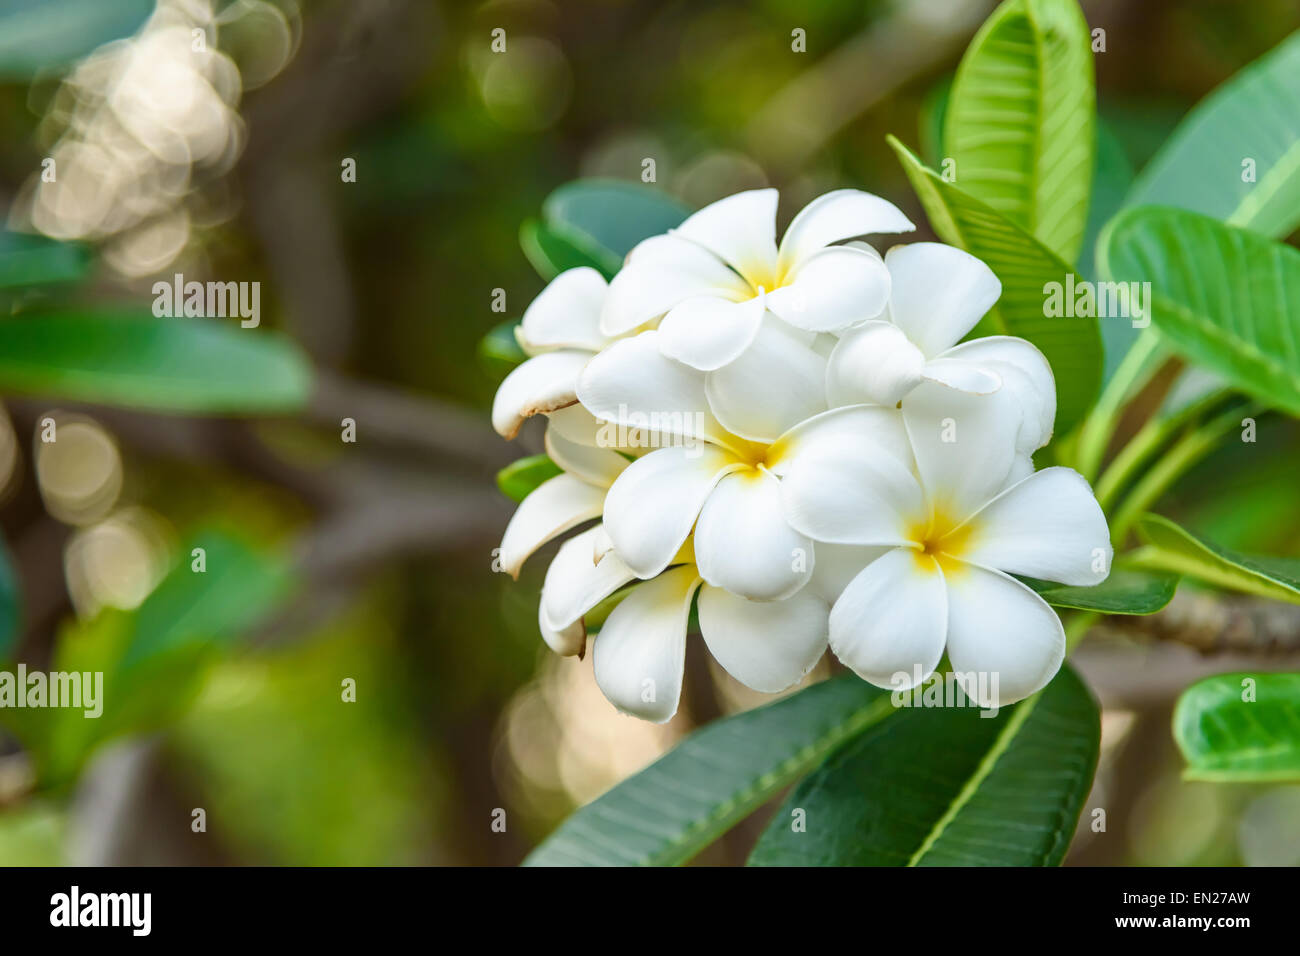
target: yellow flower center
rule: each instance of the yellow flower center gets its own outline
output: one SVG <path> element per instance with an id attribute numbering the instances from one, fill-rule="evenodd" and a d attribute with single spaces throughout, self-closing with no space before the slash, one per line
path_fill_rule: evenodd
<path id="1" fill-rule="evenodd" d="M 928 516 L 912 523 L 907 530 L 907 538 L 912 544 L 917 562 L 926 570 L 932 569 L 934 561 L 947 575 L 961 569 L 962 556 L 969 551 L 975 524 L 971 522 L 960 523 L 948 510 L 936 505 Z"/>

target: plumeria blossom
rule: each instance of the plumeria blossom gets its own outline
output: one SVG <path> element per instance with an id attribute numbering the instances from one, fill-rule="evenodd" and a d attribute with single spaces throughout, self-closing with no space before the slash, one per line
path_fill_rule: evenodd
<path id="1" fill-rule="evenodd" d="M 690 560 L 689 541 L 677 564 L 647 582 L 638 585 L 611 612 L 593 643 L 594 673 L 602 692 L 621 711 L 661 724 L 677 712 L 681 692 L 690 607 L 698 592 L 699 632 L 715 659 L 735 678 L 757 691 L 775 693 L 794 685 L 813 668 L 826 650 L 829 603 L 813 591 L 803 591 L 778 602 L 755 602 L 705 582 L 698 564 Z"/>
<path id="2" fill-rule="evenodd" d="M 796 457 L 779 486 L 791 525 L 811 538 L 861 548 L 862 567 L 843 587 L 829 614 L 829 646 L 860 677 L 878 686 L 904 691 L 934 673 L 945 651 L 968 696 L 982 706 L 997 707 L 1019 700 L 1041 689 L 1061 667 L 1066 641 L 1059 617 L 1039 595 L 1010 575 L 1020 574 L 1076 586 L 1097 585 L 1108 576 L 1112 552 L 1105 518 L 1086 481 L 1070 468 L 1052 467 L 1023 477 L 1018 474 L 1016 438 L 1020 423 L 1011 410 L 941 386 L 921 385 L 903 403 L 915 411 L 905 416 L 881 407 L 853 406 L 828 412 L 824 419 L 855 418 L 862 422 L 856 442 L 824 445 L 817 455 Z M 977 674 L 996 675 L 996 683 L 975 680 Z"/>
<path id="3" fill-rule="evenodd" d="M 621 336 L 658 319 L 662 354 L 705 372 L 721 368 L 740 358 L 764 326 L 776 321 L 803 332 L 806 343 L 814 333 L 838 331 L 881 312 L 890 294 L 890 276 L 878 254 L 866 244 L 833 245 L 860 235 L 909 231 L 916 228 L 895 206 L 872 194 L 848 188 L 830 192 L 811 202 L 794 218 L 778 246 L 775 230 L 778 194 L 774 188 L 737 193 L 699 210 L 666 235 L 652 237 L 635 246 L 611 285 L 600 316 L 600 330 L 609 337 Z"/>
<path id="4" fill-rule="evenodd" d="M 579 373 L 591 357 L 614 340 L 601 331 L 599 319 L 609 285 L 594 268 L 578 267 L 559 274 L 528 307 L 515 334 L 520 346 L 531 357 L 510 372 L 499 387 L 493 402 L 492 423 L 497 432 L 507 439 L 513 439 L 526 419 L 536 414 L 547 412 L 560 430 L 580 441 L 586 429 L 565 427 L 565 423 L 586 418 L 577 406 L 576 385 Z"/>
<path id="5" fill-rule="evenodd" d="M 756 346 L 773 336 L 770 374 L 729 381 L 712 394 L 704 374 L 664 356 L 658 343 L 663 331 L 650 330 L 619 342 L 591 360 L 579 380 L 578 392 L 583 404 L 598 420 L 651 428 L 664 444 L 632 463 L 611 486 L 602 512 L 606 531 L 622 559 L 643 578 L 653 577 L 667 568 L 692 531 L 696 566 L 704 581 L 753 601 L 780 601 L 800 591 L 815 568 L 812 538 L 794 530 L 784 516 L 778 487 L 781 476 L 798 455 L 820 450 L 823 444 L 852 437 L 818 427 L 825 362 L 809 350 L 800 362 L 791 362 L 779 330 L 766 330 Z"/>
<path id="6" fill-rule="evenodd" d="M 885 316 L 864 322 L 843 333 L 830 356 L 827 371 L 827 398 L 831 407 L 862 403 L 894 406 L 922 383 L 935 383 L 973 394 L 986 395 L 1002 391 L 1006 404 L 1022 410 L 1016 450 L 1025 457 L 1050 440 L 1056 409 L 1055 383 L 1048 360 L 1027 340 L 1009 336 L 986 336 L 957 345 L 999 298 L 1002 285 L 986 264 L 963 250 L 938 243 L 916 243 L 891 247 L 884 260 L 891 279 L 891 296 Z"/>

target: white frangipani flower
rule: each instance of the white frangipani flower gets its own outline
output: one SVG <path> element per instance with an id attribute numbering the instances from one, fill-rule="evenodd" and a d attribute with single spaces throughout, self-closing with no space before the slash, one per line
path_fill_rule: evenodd
<path id="1" fill-rule="evenodd" d="M 704 582 L 700 568 L 688 560 L 635 587 L 610 614 L 593 642 L 594 674 L 603 693 L 620 711 L 662 724 L 676 713 L 680 697 L 690 608 L 697 591 L 700 633 L 714 658 L 734 677 L 751 688 L 768 693 L 780 692 L 798 682 L 814 667 L 826 649 L 828 601 L 808 590 L 776 602 L 754 602 Z"/>
<path id="2" fill-rule="evenodd" d="M 591 267 L 577 267 L 557 275 L 528 307 L 515 334 L 520 346 L 531 357 L 510 372 L 500 385 L 493 401 L 492 422 L 497 432 L 507 439 L 513 439 L 525 420 L 538 412 L 553 415 L 558 423 L 563 416 L 556 414 L 577 406 L 576 386 L 578 375 L 592 356 L 614 340 L 600 331 L 599 318 L 609 286 L 601 274 Z M 561 430 L 574 439 L 580 438 L 561 426 Z"/>
<path id="3" fill-rule="evenodd" d="M 829 624 L 831 650 L 856 673 L 875 685 L 903 691 L 933 673 L 945 651 L 968 696 L 983 706 L 1002 706 L 1041 689 L 1061 667 L 1066 641 L 1059 617 L 1041 597 L 1010 574 L 1021 574 L 1077 586 L 1095 585 L 1107 578 L 1112 552 L 1105 518 L 1086 481 L 1071 469 L 1054 467 L 1020 478 L 1014 441 L 1019 424 L 1008 407 L 936 385 L 921 385 L 904 403 L 908 416 L 868 405 L 828 411 L 822 420 L 855 419 L 860 422 L 857 441 L 823 446 L 820 454 L 797 456 L 779 486 L 791 525 L 813 539 L 887 550 L 858 552 L 866 562 L 834 601 Z M 996 675 L 996 682 L 975 681 L 976 674 Z M 943 440 L 954 423 L 956 440 Z"/>
<path id="4" fill-rule="evenodd" d="M 827 396 L 831 407 L 859 403 L 893 406 L 924 381 L 976 394 L 990 394 L 1005 388 L 1011 401 L 1023 410 L 1018 447 L 1026 455 L 1045 444 L 1051 435 L 1056 406 L 1055 385 L 1050 366 L 1041 352 L 1026 340 L 1008 336 L 987 336 L 957 345 L 1001 296 L 1001 283 L 986 264 L 963 250 L 935 242 L 893 246 L 883 259 L 891 277 L 891 297 L 886 315 L 845 331 L 831 354 L 827 372 Z"/>
<path id="5" fill-rule="evenodd" d="M 771 356 L 771 374 L 719 381 L 661 355 L 658 330 L 622 340 L 592 359 L 580 378 L 578 392 L 584 406 L 601 421 L 644 427 L 646 422 L 665 444 L 629 465 L 609 490 L 603 513 L 606 531 L 619 555 L 640 577 L 651 578 L 666 569 L 693 530 L 695 562 L 704 581 L 755 601 L 779 601 L 801 590 L 814 568 L 813 540 L 793 530 L 783 514 L 778 487 L 780 477 L 795 457 L 842 436 L 815 428 L 823 404 L 820 393 L 824 364 L 810 349 L 801 361 L 782 363 L 782 331 L 765 330 L 753 346 Z M 803 439 L 806 432 L 817 437 L 816 443 Z"/>
<path id="6" fill-rule="evenodd" d="M 882 311 L 889 294 L 889 275 L 879 257 L 868 245 L 831 245 L 860 235 L 908 231 L 916 228 L 896 207 L 877 196 L 850 188 L 830 192 L 813 201 L 794 218 L 778 246 L 775 235 L 778 194 L 774 188 L 738 193 L 701 209 L 667 235 L 652 237 L 637 245 L 612 283 L 599 321 L 602 333 L 619 337 L 661 317 L 659 345 L 664 354 L 699 370 L 710 371 L 732 363 L 751 345 L 760 328 L 776 319 L 806 333 L 837 331 Z"/>

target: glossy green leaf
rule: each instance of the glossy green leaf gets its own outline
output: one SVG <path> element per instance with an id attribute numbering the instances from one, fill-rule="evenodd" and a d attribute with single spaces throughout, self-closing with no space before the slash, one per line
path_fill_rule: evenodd
<path id="1" fill-rule="evenodd" d="M 958 67 L 947 111 L 943 139 L 946 154 L 955 161 L 956 177 L 963 191 L 1019 226 L 1067 262 L 1075 262 L 1085 233 L 1094 160 L 1095 98 L 1089 29 L 1076 0 L 1005 0 L 977 32 Z"/>
<path id="2" fill-rule="evenodd" d="M 9 0 L 0 11 L 0 79 L 26 81 L 42 69 L 63 66 L 83 56 L 101 44 L 135 33 L 154 10 L 154 0 Z"/>
<path id="3" fill-rule="evenodd" d="M 526 865 L 676 865 L 687 861 L 736 823 L 811 768 L 844 741 L 896 713 L 888 694 L 850 675 L 817 684 L 780 701 L 711 724 L 693 733 L 657 762 L 574 813 L 525 860 Z"/>
<path id="4" fill-rule="evenodd" d="M 1222 84 L 1191 111 L 1136 180 L 1126 205 L 1166 205 L 1190 210 L 1275 238 L 1284 238 L 1300 225 L 1300 35 L 1299 31 Z"/>
<path id="5" fill-rule="evenodd" d="M 1042 692 L 989 718 L 970 706 L 900 708 L 888 721 L 875 723 L 846 744 L 797 786 L 766 828 L 750 858 L 750 865 L 1035 866 L 1059 864 L 1066 852 L 1095 771 L 1099 747 L 1100 715 L 1090 693 L 1067 666 Z"/>
<path id="6" fill-rule="evenodd" d="M 60 242 L 35 235 L 3 231 L 0 235 L 0 289 L 11 289 L 75 281 L 85 276 L 91 267 L 90 249 L 81 244 Z"/>
<path id="7" fill-rule="evenodd" d="M 263 328 L 242 328 L 231 319 L 158 318 L 137 313 L 78 312 L 8 318 L 0 323 L 0 391 L 188 414 L 246 414 L 290 412 L 304 406 L 311 388 L 310 366 L 299 348 L 285 336 Z"/>
<path id="8" fill-rule="evenodd" d="M 580 250 L 603 255 L 616 272 L 629 251 L 641 240 L 662 233 L 680 224 L 692 210 L 654 186 L 617 180 L 590 179 L 571 182 L 554 191 L 544 203 L 543 214 L 546 225 L 555 233 Z"/>
<path id="9" fill-rule="evenodd" d="M 1090 587 L 1072 587 L 1029 579 L 1023 579 L 1052 606 L 1073 609 L 1097 611 L 1110 614 L 1143 615 L 1154 613 L 1167 605 L 1176 591 L 1178 574 L 1140 571 L 1117 567 L 1101 584 Z"/>
<path id="10" fill-rule="evenodd" d="M 14 648 L 19 636 L 21 620 L 21 590 L 14 566 L 4 542 L 0 539 L 0 664 L 7 660 Z"/>
<path id="11" fill-rule="evenodd" d="M 545 481 L 560 474 L 561 470 L 545 453 L 517 460 L 499 471 L 497 477 L 497 485 L 505 495 L 515 501 L 520 502 Z"/>
<path id="12" fill-rule="evenodd" d="M 1262 782 L 1300 779 L 1300 674 L 1294 673 L 1220 674 L 1191 685 L 1180 697 L 1173 718 L 1174 736 L 1187 764 L 1184 775 L 1188 779 L 1228 782 Z"/>
<path id="13" fill-rule="evenodd" d="M 891 136 L 889 140 L 924 208 L 936 233 L 945 241 L 962 248 L 986 262 L 1002 282 L 1002 298 L 975 332 L 1016 335 L 1028 339 L 1045 354 L 1055 374 L 1058 396 L 1056 432 L 1063 435 L 1078 422 L 1094 402 L 1100 384 L 1102 360 L 1101 340 L 1095 317 L 1047 316 L 1045 287 L 1051 282 L 1063 287 L 1072 271 L 1059 257 L 1019 227 L 923 165 L 901 142 Z"/>
<path id="14" fill-rule="evenodd" d="M 548 282 L 560 273 L 569 269 L 584 266 L 595 268 L 607 277 L 612 277 L 622 261 L 602 249 L 584 250 L 547 225 L 535 219 L 528 219 L 521 225 L 520 243 L 527 259 L 542 278 Z"/>
<path id="15" fill-rule="evenodd" d="M 1146 514 L 1139 521 L 1136 529 L 1146 545 L 1131 555 L 1131 561 L 1138 566 L 1175 572 L 1229 589 L 1300 604 L 1300 559 L 1261 555 L 1249 555 L 1217 546 L 1194 535 L 1168 519 L 1154 514 Z"/>
<path id="16" fill-rule="evenodd" d="M 1271 405 L 1300 415 L 1300 251 L 1249 231 L 1228 226 L 1198 213 L 1164 207 L 1140 207 L 1124 211 L 1109 224 L 1098 243 L 1099 269 L 1108 280 L 1150 283 L 1150 322 L 1166 342 L 1182 356 L 1222 376 L 1231 385 Z"/>

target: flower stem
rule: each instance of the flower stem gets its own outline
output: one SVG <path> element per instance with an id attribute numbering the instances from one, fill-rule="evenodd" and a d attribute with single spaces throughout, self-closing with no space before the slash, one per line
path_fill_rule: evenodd
<path id="1" fill-rule="evenodd" d="M 1221 437 L 1237 425 L 1242 415 L 1251 415 L 1259 407 L 1253 405 L 1245 408 L 1234 407 L 1193 431 L 1189 432 L 1173 445 L 1159 462 L 1142 477 L 1124 501 L 1111 524 L 1113 545 L 1117 548 L 1122 545 L 1132 524 L 1172 486 L 1174 482 L 1213 448 Z"/>
<path id="2" fill-rule="evenodd" d="M 1231 392 L 1227 389 L 1219 389 L 1172 414 L 1151 418 L 1121 450 L 1102 474 L 1096 485 L 1096 495 L 1104 511 L 1108 511 L 1136 472 L 1175 433 L 1189 422 L 1197 420 L 1208 410 L 1219 404 Z"/>

